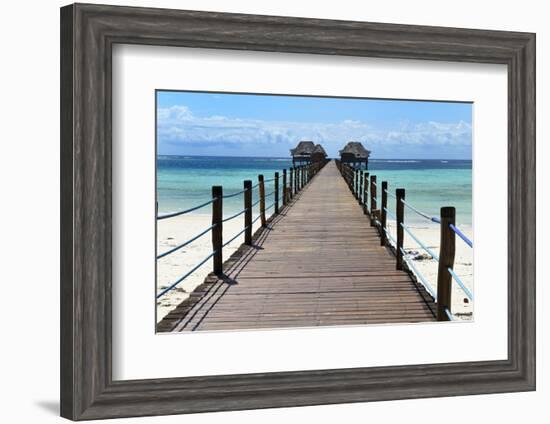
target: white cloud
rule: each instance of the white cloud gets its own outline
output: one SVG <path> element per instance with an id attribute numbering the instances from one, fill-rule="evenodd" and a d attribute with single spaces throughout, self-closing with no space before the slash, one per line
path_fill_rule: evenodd
<path id="1" fill-rule="evenodd" d="M 256 150 L 263 145 L 271 151 L 275 147 L 280 152 L 286 152 L 300 140 L 309 139 L 324 145 L 330 155 L 335 153 L 346 142 L 352 140 L 361 141 L 373 152 L 399 147 L 429 146 L 466 147 L 471 146 L 471 125 L 462 121 L 452 123 L 436 122 L 411 123 L 405 121 L 395 128 L 389 129 L 376 128 L 376 123 L 370 123 L 349 119 L 334 123 L 314 122 L 281 122 L 252 119 L 239 119 L 216 115 L 205 117 L 195 116 L 187 106 L 178 105 L 167 108 L 159 108 L 158 113 L 158 132 L 160 143 L 175 146 L 201 146 L 206 147 L 219 146 L 236 148 L 240 146 L 244 148 L 253 144 Z"/>

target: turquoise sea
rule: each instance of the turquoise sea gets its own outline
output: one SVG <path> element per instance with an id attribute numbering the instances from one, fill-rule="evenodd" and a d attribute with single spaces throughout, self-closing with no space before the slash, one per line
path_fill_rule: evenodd
<path id="1" fill-rule="evenodd" d="M 243 190 L 243 180 L 250 179 L 256 184 L 258 175 L 263 174 L 266 180 L 273 178 L 277 170 L 282 177 L 282 169 L 291 167 L 291 158 L 218 157 L 180 156 L 168 156 L 158 155 L 157 160 L 157 199 L 160 213 L 172 212 L 189 208 L 211 199 L 211 186 L 222 185 L 225 195 Z M 387 181 L 391 192 L 400 187 L 406 189 L 406 201 L 429 215 L 438 215 L 441 206 L 455 206 L 457 213 L 457 224 L 462 225 L 471 225 L 472 216 L 472 162 L 468 160 L 411 160 L 369 159 L 369 172 L 376 174 L 378 182 Z M 243 196 L 224 199 L 224 214 L 228 215 L 237 212 L 243 208 Z M 428 222 L 409 210 L 406 210 L 406 222 L 420 225 Z M 193 213 L 207 214 L 211 211 L 208 206 Z M 272 182 L 266 184 L 266 193 L 272 193 L 273 187 Z M 395 204 L 390 200 L 390 210 L 395 210 Z M 257 197 L 257 189 L 253 195 L 253 202 Z"/>

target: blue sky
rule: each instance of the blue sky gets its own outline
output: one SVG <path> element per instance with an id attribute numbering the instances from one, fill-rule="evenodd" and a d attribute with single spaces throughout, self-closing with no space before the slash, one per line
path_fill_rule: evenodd
<path id="1" fill-rule="evenodd" d="M 472 105 L 468 103 L 431 102 L 419 101 L 356 99 L 238 94 L 177 92 L 157 91 L 157 130 L 158 154 L 164 155 L 261 156 L 288 157 L 290 149 L 301 140 L 311 140 L 324 146 L 329 156 L 335 157 L 347 141 L 361 141 L 372 153 L 372 158 L 426 159 L 471 159 L 472 121 Z"/>

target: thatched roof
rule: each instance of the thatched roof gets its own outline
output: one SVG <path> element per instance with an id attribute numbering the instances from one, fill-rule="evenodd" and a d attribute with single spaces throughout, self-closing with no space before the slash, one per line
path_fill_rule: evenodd
<path id="1" fill-rule="evenodd" d="M 319 153 L 324 154 L 322 155 L 327 156 L 326 152 L 323 147 L 319 144 L 317 144 L 314 149 L 312 153 L 312 154 Z"/>
<path id="2" fill-rule="evenodd" d="M 347 143 L 345 147 L 339 152 L 341 156 L 343 153 L 352 154 L 357 158 L 365 159 L 368 158 L 371 152 L 364 147 L 360 142 L 354 142 L 352 141 Z"/>
<path id="3" fill-rule="evenodd" d="M 300 141 L 297 146 L 293 149 L 290 149 L 290 151 L 292 156 L 310 156 L 313 151 L 315 148 L 315 144 L 311 141 Z"/>

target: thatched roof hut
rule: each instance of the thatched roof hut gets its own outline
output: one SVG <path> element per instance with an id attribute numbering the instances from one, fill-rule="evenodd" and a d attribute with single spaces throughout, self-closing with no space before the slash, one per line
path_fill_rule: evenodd
<path id="1" fill-rule="evenodd" d="M 357 164 L 360 166 L 364 163 L 366 168 L 368 164 L 368 159 L 371 152 L 364 147 L 361 142 L 349 141 L 343 149 L 339 151 L 341 161 L 346 163 L 350 163 Z"/>
<path id="2" fill-rule="evenodd" d="M 315 144 L 311 141 L 300 141 L 294 149 L 289 149 L 293 159 L 293 163 L 297 162 L 301 163 L 305 162 L 306 163 L 311 161 L 311 156 L 315 148 Z"/>
<path id="3" fill-rule="evenodd" d="M 319 144 L 317 144 L 314 149 L 311 155 L 311 160 L 314 162 L 321 162 L 325 160 L 326 160 L 327 154 L 323 147 Z"/>

